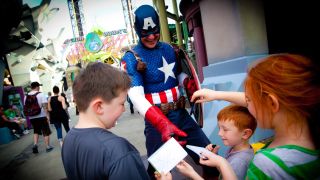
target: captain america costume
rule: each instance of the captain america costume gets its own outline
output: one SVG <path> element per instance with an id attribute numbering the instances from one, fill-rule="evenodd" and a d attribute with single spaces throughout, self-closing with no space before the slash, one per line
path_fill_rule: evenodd
<path id="1" fill-rule="evenodd" d="M 154 49 L 150 50 L 146 48 L 139 42 L 138 45 L 133 48 L 133 51 L 139 55 L 141 59 L 147 66 L 146 70 L 142 73 L 138 72 L 136 68 L 137 66 L 137 61 L 133 53 L 128 52 L 123 56 L 122 66 L 124 66 L 132 81 L 132 86 L 129 91 L 129 96 L 134 105 L 140 113 L 145 117 L 148 110 L 152 105 L 157 105 L 161 103 L 168 103 L 177 101 L 181 95 L 181 90 L 182 83 L 179 84 L 179 77 L 183 77 L 185 75 L 179 76 L 178 65 L 174 51 L 171 46 L 163 42 L 159 42 Z M 202 139 L 207 139 L 198 145 L 197 142 L 202 142 L 198 140 L 192 145 L 205 146 L 211 142 L 209 141 L 195 122 L 188 114 L 188 112 L 184 109 L 179 109 L 177 110 L 170 110 L 167 116 L 173 117 L 168 119 L 176 125 L 180 130 L 194 128 L 194 132 L 200 130 Z M 146 119 L 146 127 L 145 131 L 148 156 L 149 156 L 162 145 L 161 136 L 157 135 L 158 131 L 154 129 L 152 125 Z M 175 113 L 181 113 L 184 118 L 182 119 L 176 119 Z M 148 141 L 150 133 L 161 138 L 153 137 Z M 191 127 L 184 127 L 184 123 L 180 122 L 187 122 L 192 124 L 186 124 Z M 192 143 L 186 137 L 188 144 Z M 155 140 L 161 142 L 155 144 Z M 153 131 L 156 131 L 154 134 Z"/>
<path id="2" fill-rule="evenodd" d="M 158 108 L 160 104 L 176 102 L 183 94 L 181 90 L 183 86 L 183 81 L 187 75 L 181 72 L 174 50 L 171 45 L 158 41 L 154 48 L 147 48 L 141 41 L 141 38 L 153 33 L 160 33 L 159 19 L 152 6 L 143 5 L 138 8 L 135 13 L 135 28 L 140 40 L 138 44 L 130 51 L 126 52 L 122 59 L 121 64 L 122 69 L 126 71 L 131 78 L 132 84 L 128 94 L 132 102 L 141 115 L 145 118 L 145 128 L 144 133 L 146 137 L 146 145 L 148 157 L 154 153 L 165 141 L 169 139 L 167 136 L 163 136 L 162 128 L 167 128 L 169 132 L 173 133 L 176 139 L 187 143 L 187 144 L 204 147 L 210 143 L 209 140 L 193 119 L 184 108 L 171 110 L 165 115 Z M 138 55 L 142 62 L 146 64 L 146 69 L 142 72 L 137 70 L 138 60 L 134 54 Z M 197 162 L 199 161 L 199 156 L 187 149 L 189 155 Z M 159 127 L 157 125 L 164 122 L 166 125 Z M 146 26 L 148 30 L 143 33 L 141 31 L 142 29 L 146 30 Z"/>

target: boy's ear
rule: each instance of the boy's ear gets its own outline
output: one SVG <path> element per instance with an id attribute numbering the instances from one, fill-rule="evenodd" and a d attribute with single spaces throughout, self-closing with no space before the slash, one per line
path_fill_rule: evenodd
<path id="1" fill-rule="evenodd" d="M 272 94 L 268 94 L 268 99 L 270 104 L 272 108 L 273 113 L 274 112 L 277 112 L 279 109 L 279 102 L 277 98 Z"/>
<path id="2" fill-rule="evenodd" d="M 103 113 L 103 109 L 102 107 L 103 101 L 99 98 L 95 99 L 90 103 L 90 104 L 92 108 L 92 110 L 96 113 L 100 115 Z"/>
<path id="3" fill-rule="evenodd" d="M 253 132 L 252 130 L 247 128 L 248 129 L 244 129 L 242 134 L 242 138 L 246 140 L 247 140 L 252 136 Z"/>

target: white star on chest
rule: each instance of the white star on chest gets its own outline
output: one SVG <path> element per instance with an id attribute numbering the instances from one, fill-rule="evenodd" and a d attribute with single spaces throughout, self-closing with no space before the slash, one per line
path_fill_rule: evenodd
<path id="1" fill-rule="evenodd" d="M 163 72 L 165 76 L 165 80 L 164 83 L 166 83 L 166 82 L 170 75 L 172 78 L 176 78 L 174 74 L 173 70 L 175 63 L 175 62 L 168 64 L 165 58 L 162 55 L 163 66 L 159 68 L 158 69 Z"/>

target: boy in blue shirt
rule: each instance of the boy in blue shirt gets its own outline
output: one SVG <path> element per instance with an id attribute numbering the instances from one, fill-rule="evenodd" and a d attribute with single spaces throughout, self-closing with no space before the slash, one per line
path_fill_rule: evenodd
<path id="1" fill-rule="evenodd" d="M 124 106 L 126 99 L 128 90 L 131 82 L 129 77 L 126 73 L 106 64 L 98 62 L 89 64 L 86 68 L 77 75 L 73 85 L 73 95 L 79 111 L 79 120 L 75 127 L 70 130 L 66 136 L 62 149 L 62 158 L 64 166 L 68 179 L 149 179 L 148 175 L 145 169 L 144 165 L 136 148 L 125 139 L 114 134 L 107 130 L 115 126 L 116 122 L 119 117 L 125 110 Z"/>

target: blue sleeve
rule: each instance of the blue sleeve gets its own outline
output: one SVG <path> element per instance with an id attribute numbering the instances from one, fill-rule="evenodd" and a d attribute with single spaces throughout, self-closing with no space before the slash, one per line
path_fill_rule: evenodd
<path id="1" fill-rule="evenodd" d="M 125 63 L 125 69 L 130 77 L 131 77 L 132 84 L 132 88 L 134 86 L 143 86 L 143 80 L 142 75 L 138 72 L 136 68 L 137 66 L 137 61 L 135 57 L 132 52 L 127 52 L 123 57 L 122 59 Z"/>

